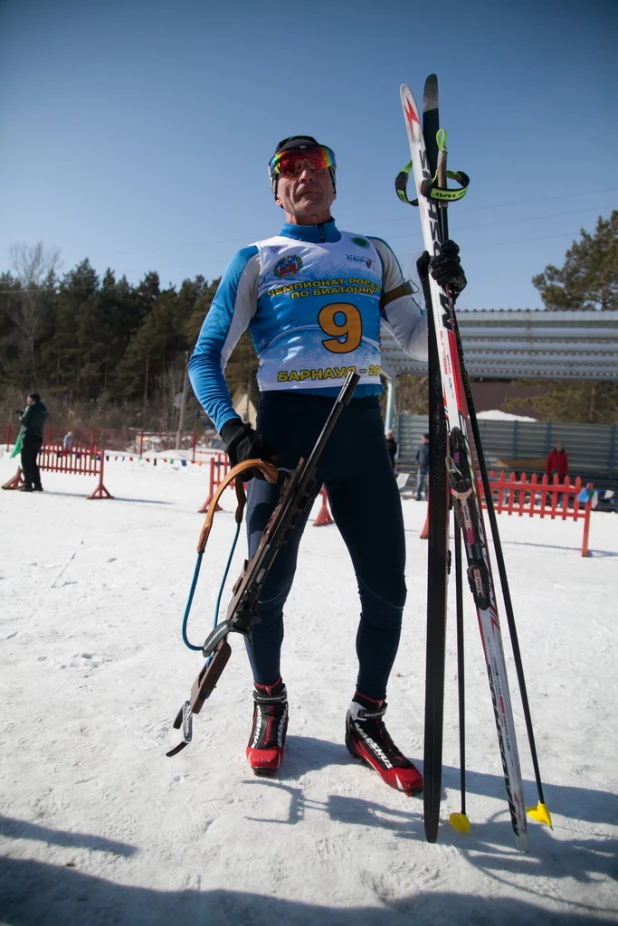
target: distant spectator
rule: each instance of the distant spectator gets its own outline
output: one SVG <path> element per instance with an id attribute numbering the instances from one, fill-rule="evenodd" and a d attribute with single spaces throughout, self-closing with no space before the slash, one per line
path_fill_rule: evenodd
<path id="1" fill-rule="evenodd" d="M 24 479 L 24 486 L 20 489 L 27 492 L 43 491 L 37 459 L 43 443 L 43 430 L 48 414 L 46 407 L 41 401 L 39 393 L 29 393 L 26 399 L 26 409 L 20 415 L 23 432 L 21 456 L 21 467 Z"/>
<path id="2" fill-rule="evenodd" d="M 558 475 L 561 482 L 567 477 L 569 471 L 568 456 L 562 444 L 557 443 L 548 456 L 546 466 L 546 473 L 552 480 L 554 475 Z"/>
<path id="3" fill-rule="evenodd" d="M 392 430 L 386 430 L 385 435 L 388 451 L 391 461 L 393 468 L 395 468 L 396 462 L 396 457 L 398 448 L 398 444 L 394 438 Z"/>
<path id="4" fill-rule="evenodd" d="M 427 483 L 429 471 L 429 434 L 423 434 L 421 438 L 421 442 L 416 454 L 416 460 L 418 465 L 416 491 L 416 500 L 420 502 L 422 494 L 427 499 Z"/>
<path id="5" fill-rule="evenodd" d="M 546 467 L 546 472 L 550 482 L 553 482 L 554 476 L 558 476 L 559 483 L 563 483 L 567 477 L 569 468 L 568 463 L 568 457 L 564 449 L 562 444 L 556 444 L 548 456 Z M 563 493 L 557 494 L 556 504 L 561 507 L 563 503 Z"/>
<path id="6" fill-rule="evenodd" d="M 68 431 L 66 435 L 64 436 L 63 441 L 63 450 L 68 453 L 72 450 L 73 442 L 73 435 L 71 431 Z"/>

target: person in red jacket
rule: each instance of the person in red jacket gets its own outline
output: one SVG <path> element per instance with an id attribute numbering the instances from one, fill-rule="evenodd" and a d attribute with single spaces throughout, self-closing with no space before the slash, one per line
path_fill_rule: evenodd
<path id="1" fill-rule="evenodd" d="M 552 450 L 548 456 L 546 466 L 546 473 L 550 478 L 557 474 L 562 483 L 568 474 L 569 469 L 568 462 L 568 457 L 563 445 L 557 444 Z"/>
<path id="2" fill-rule="evenodd" d="M 550 482 L 552 482 L 556 474 L 560 483 L 564 483 L 568 475 L 568 457 L 562 444 L 556 444 L 548 456 L 546 467 L 546 472 Z M 564 496 L 561 492 L 557 497 L 556 504 L 559 507 L 563 505 Z"/>

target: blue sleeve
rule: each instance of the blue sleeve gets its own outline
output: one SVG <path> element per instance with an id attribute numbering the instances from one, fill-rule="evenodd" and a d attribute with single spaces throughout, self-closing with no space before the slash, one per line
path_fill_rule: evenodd
<path id="1" fill-rule="evenodd" d="M 189 361 L 189 376 L 196 397 L 214 423 L 218 433 L 229 419 L 240 417 L 234 411 L 223 372 L 228 359 L 240 337 L 247 328 L 256 309 L 256 289 L 259 255 L 258 247 L 252 246 L 238 252 L 227 267 L 209 311 L 203 323 L 195 349 Z"/>

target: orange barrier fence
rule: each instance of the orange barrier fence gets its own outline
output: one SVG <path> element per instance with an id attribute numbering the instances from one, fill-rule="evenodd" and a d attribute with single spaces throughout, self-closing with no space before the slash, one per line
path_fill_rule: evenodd
<path id="1" fill-rule="evenodd" d="M 63 450 L 62 444 L 56 445 L 43 445 L 37 459 L 38 466 L 41 471 L 99 476 L 98 483 L 94 491 L 86 498 L 90 499 L 103 498 L 113 498 L 104 485 L 103 480 L 105 456 L 104 451 L 93 446 L 89 447 L 74 447 L 69 451 Z M 6 490 L 19 489 L 24 485 L 21 467 L 18 467 L 16 475 L 1 487 Z"/>
<path id="2" fill-rule="evenodd" d="M 213 497 L 218 487 L 225 477 L 230 469 L 229 459 L 226 453 L 222 453 L 215 452 L 210 455 L 209 465 L 210 469 L 209 474 L 209 493 L 207 498 L 203 504 L 198 510 L 199 513 L 206 513 Z M 227 488 L 234 489 L 233 481 Z M 216 510 L 221 510 L 218 504 Z"/>
<path id="3" fill-rule="evenodd" d="M 526 473 L 522 473 L 518 479 L 515 473 L 501 472 L 498 476 L 491 470 L 489 477 L 495 512 L 513 515 L 577 521 L 583 518 L 582 556 L 589 556 L 589 533 L 593 486 L 589 484 L 584 485 L 578 476 L 572 484 L 568 476 L 561 484 L 557 475 L 550 481 L 547 475 L 540 477 L 535 472 L 529 479 Z M 482 485 L 479 479 L 482 506 L 487 508 Z"/>
<path id="4" fill-rule="evenodd" d="M 105 447 L 107 451 L 132 453 L 140 457 L 159 452 L 177 450 L 190 451 L 192 464 L 196 462 L 199 455 L 208 452 L 208 443 L 215 435 L 214 430 L 182 433 L 179 448 L 177 431 L 146 431 L 135 428 L 104 428 L 92 429 L 81 425 L 69 423 L 63 427 L 57 424 L 46 426 L 43 434 L 45 445 L 61 444 L 69 429 L 72 435 L 73 446 L 90 446 Z M 16 440 L 20 429 L 20 422 L 0 423 L 0 439 L 8 452 Z"/>
<path id="5" fill-rule="evenodd" d="M 525 472 L 518 479 L 516 473 L 500 472 L 497 476 L 494 471 L 489 471 L 489 477 L 494 509 L 498 513 L 513 515 L 577 521 L 583 519 L 583 530 L 581 556 L 589 556 L 589 534 L 594 486 L 588 482 L 585 486 L 579 476 L 572 483 L 567 476 L 561 484 L 557 475 L 550 481 L 546 474 L 542 477 L 535 473 L 529 478 Z M 483 507 L 487 508 L 482 479 L 478 478 L 480 500 Z M 428 539 L 429 507 L 420 539 Z"/>

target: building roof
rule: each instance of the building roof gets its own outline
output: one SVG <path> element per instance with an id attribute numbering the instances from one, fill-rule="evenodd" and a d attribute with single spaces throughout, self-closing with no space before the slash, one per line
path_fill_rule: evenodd
<path id="1" fill-rule="evenodd" d="M 564 311 L 499 309 L 495 310 L 460 310 L 457 315 L 467 371 L 471 377 L 494 379 L 560 379 L 618 381 L 618 311 Z M 427 365 L 411 359 L 400 348 L 390 333 L 383 329 L 382 336 L 383 370 L 390 379 L 404 373 L 426 375 Z"/>

